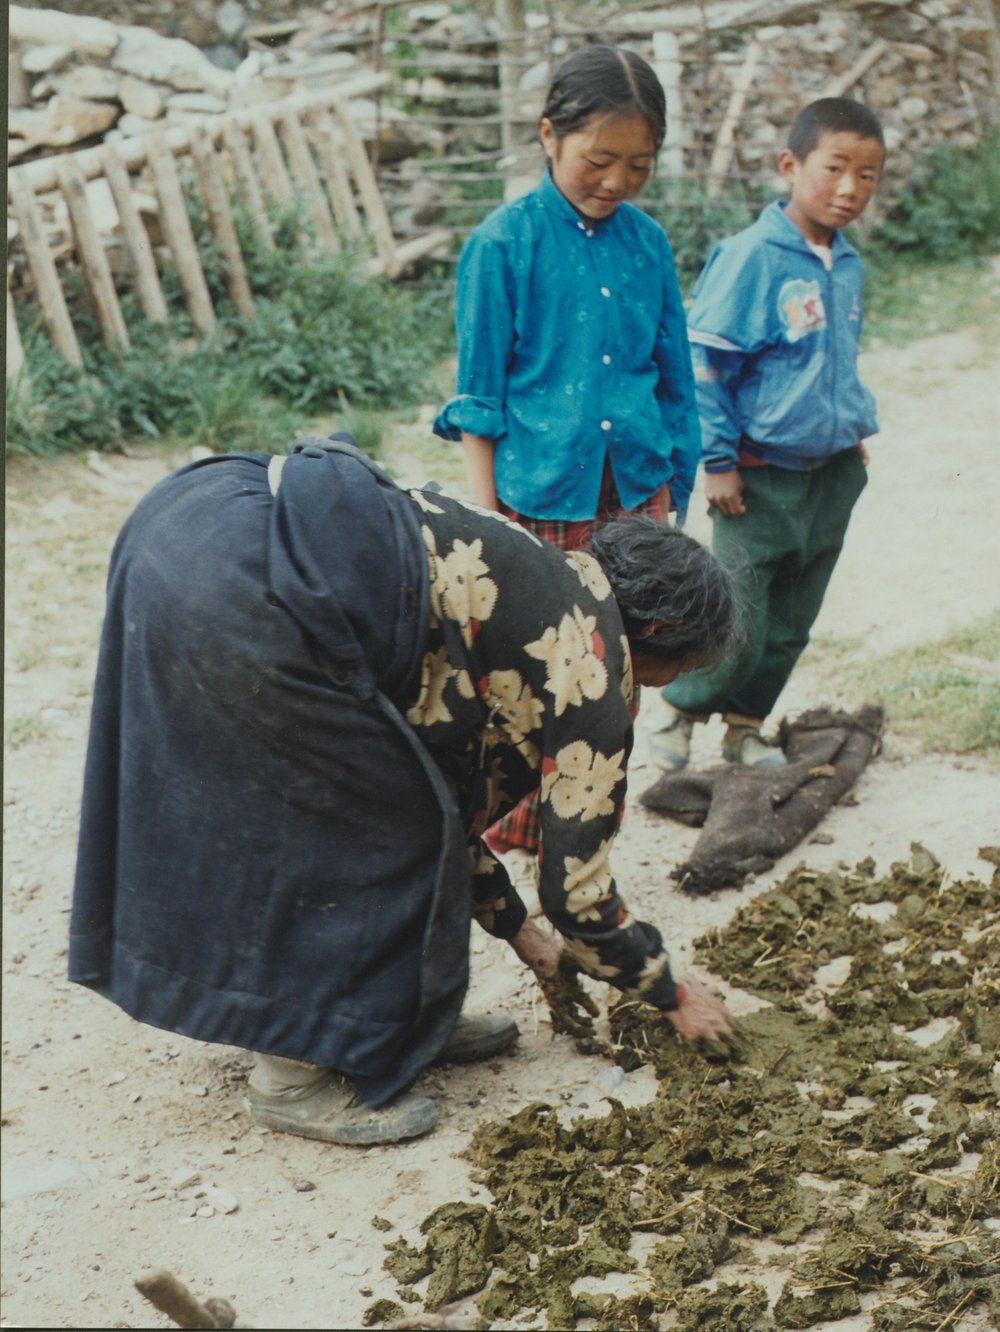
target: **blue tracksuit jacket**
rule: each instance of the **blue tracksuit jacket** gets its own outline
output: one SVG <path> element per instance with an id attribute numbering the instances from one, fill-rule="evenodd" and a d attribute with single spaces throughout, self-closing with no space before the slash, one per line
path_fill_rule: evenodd
<path id="1" fill-rule="evenodd" d="M 787 216 L 782 202 L 767 207 L 754 224 L 715 247 L 698 281 L 688 319 L 702 436 L 702 459 L 708 472 L 734 469 L 741 450 L 772 464 L 792 470 L 811 470 L 878 430 L 873 397 L 858 378 L 856 362 L 862 321 L 861 298 L 862 265 L 857 252 L 838 232 L 833 236 L 830 271 Z"/>

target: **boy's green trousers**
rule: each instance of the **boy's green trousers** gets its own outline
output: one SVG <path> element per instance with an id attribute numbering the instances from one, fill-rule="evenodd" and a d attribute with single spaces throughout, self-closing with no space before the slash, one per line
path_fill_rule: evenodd
<path id="1" fill-rule="evenodd" d="M 841 451 L 814 471 L 792 471 L 771 465 L 741 470 L 746 513 L 732 518 L 713 510 L 713 551 L 735 577 L 745 600 L 745 639 L 743 650 L 711 671 L 687 673 L 662 690 L 662 696 L 676 709 L 698 720 L 716 712 L 762 721 L 770 712 L 807 642 L 841 549 L 853 506 L 867 482 L 866 468 L 856 447 Z"/>

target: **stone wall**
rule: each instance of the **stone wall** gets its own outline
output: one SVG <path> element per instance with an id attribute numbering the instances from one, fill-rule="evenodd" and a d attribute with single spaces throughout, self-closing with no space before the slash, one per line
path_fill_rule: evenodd
<path id="1" fill-rule="evenodd" d="M 137 135 L 168 125 L 186 125 L 227 111 L 342 87 L 365 138 L 378 141 L 381 160 L 393 162 L 438 142 L 400 112 L 378 107 L 371 97 L 356 96 L 361 87 L 370 94 L 379 83 L 367 61 L 351 50 L 272 49 L 261 41 L 233 62 L 220 63 L 190 41 L 162 35 L 150 28 L 93 16 L 18 6 L 10 6 L 11 76 L 9 82 L 8 159 L 12 164 L 48 154 Z M 244 28 L 247 15 L 230 15 Z"/>
<path id="2" fill-rule="evenodd" d="M 10 150 L 13 161 L 208 114 L 301 91 L 308 92 L 378 65 L 388 79 L 383 93 L 357 108 L 370 143 L 378 136 L 382 168 L 430 148 L 436 160 L 467 158 L 466 195 L 476 197 L 475 178 L 495 181 L 505 156 L 497 71 L 502 54 L 516 62 L 518 123 L 505 140 L 531 144 L 552 62 L 584 41 L 623 41 L 656 62 L 669 40 L 677 86 L 670 93 L 670 120 L 678 138 L 670 169 L 705 190 L 734 91 L 753 45 L 756 64 L 732 131 L 732 153 L 724 164 L 728 178 L 756 187 L 775 184 L 774 161 L 794 112 L 813 98 L 841 91 L 872 106 L 885 125 L 888 157 L 876 212 L 896 198 L 927 149 L 940 142 L 970 147 L 997 124 L 1000 54 L 996 0 L 705 0 L 630 11 L 609 4 L 525 5 L 525 31 L 503 45 L 491 0 L 479 0 L 461 8 L 424 0 L 385 9 L 381 29 L 375 5 L 341 0 L 306 6 L 285 0 L 63 0 L 86 15 L 58 14 L 31 6 L 11 6 L 11 32 L 21 77 L 11 79 Z M 411 162 L 383 182 L 400 203 L 434 194 L 436 165 Z M 537 173 L 541 159 L 529 146 L 523 155 L 525 176 Z M 160 29 L 137 26 L 142 14 Z M 165 35 L 176 30 L 201 44 Z"/>

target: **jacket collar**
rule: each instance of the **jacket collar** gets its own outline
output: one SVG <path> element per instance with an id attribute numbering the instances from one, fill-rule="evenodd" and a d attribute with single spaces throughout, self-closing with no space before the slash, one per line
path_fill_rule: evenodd
<path id="1" fill-rule="evenodd" d="M 788 248 L 792 248 L 815 256 L 815 252 L 795 225 L 786 215 L 787 200 L 780 200 L 772 203 L 760 214 L 760 222 L 766 226 L 769 238 Z M 839 229 L 834 232 L 831 242 L 831 254 L 834 261 L 845 255 L 855 255 L 858 251 L 844 238 Z"/>

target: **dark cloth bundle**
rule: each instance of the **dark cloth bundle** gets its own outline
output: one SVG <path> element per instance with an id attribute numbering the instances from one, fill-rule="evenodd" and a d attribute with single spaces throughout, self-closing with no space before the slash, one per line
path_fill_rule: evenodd
<path id="1" fill-rule="evenodd" d="M 747 875 L 764 872 L 805 837 L 852 786 L 879 746 L 884 717 L 881 707 L 868 706 L 853 715 L 825 708 L 811 710 L 792 722 L 782 720 L 778 739 L 788 766 L 756 770 L 736 765 L 701 771 L 683 771 L 664 775 L 639 797 L 644 807 L 703 829 L 689 859 L 672 872 L 683 890 L 696 895 L 742 884 Z"/>
<path id="2" fill-rule="evenodd" d="M 471 888 L 461 824 L 450 787 L 398 713 L 415 695 L 428 622 L 428 565 L 412 501 L 354 448 L 309 440 L 285 461 L 279 490 L 272 495 L 265 455 L 226 455 L 180 470 L 154 488 L 126 523 L 112 556 L 86 769 L 69 956 L 69 977 L 99 990 L 136 1019 L 193 1037 L 329 1065 L 353 1077 L 360 1095 L 376 1106 L 409 1085 L 443 1047 L 457 1019 L 467 984 Z"/>

